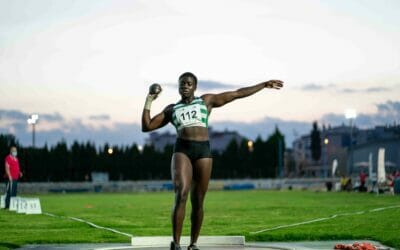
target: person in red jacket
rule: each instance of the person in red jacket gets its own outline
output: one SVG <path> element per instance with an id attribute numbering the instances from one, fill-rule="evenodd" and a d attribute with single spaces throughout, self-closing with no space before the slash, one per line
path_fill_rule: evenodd
<path id="1" fill-rule="evenodd" d="M 23 176 L 21 170 L 20 172 L 19 162 L 17 156 L 17 148 L 13 145 L 10 149 L 10 153 L 5 159 L 5 171 L 7 180 L 6 195 L 5 204 L 5 208 L 8 209 L 10 204 L 10 199 L 11 197 L 15 197 L 17 194 L 17 187 L 18 179 Z"/>

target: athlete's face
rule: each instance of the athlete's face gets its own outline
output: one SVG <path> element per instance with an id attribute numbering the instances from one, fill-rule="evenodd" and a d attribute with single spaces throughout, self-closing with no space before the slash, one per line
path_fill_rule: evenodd
<path id="1" fill-rule="evenodd" d="M 193 96 L 197 86 L 196 85 L 194 78 L 188 76 L 186 77 L 182 77 L 179 81 L 179 92 L 182 97 L 183 98 L 187 98 Z"/>

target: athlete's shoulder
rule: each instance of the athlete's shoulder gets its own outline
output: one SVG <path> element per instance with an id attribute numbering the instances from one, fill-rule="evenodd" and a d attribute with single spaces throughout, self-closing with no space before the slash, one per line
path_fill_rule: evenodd
<path id="1" fill-rule="evenodd" d="M 201 97 L 195 97 L 192 102 L 192 103 L 196 103 L 194 104 L 204 102 L 204 99 Z"/>
<path id="2" fill-rule="evenodd" d="M 173 107 L 177 104 L 171 104 L 167 105 L 164 109 L 164 111 L 169 111 L 173 109 Z"/>
<path id="3" fill-rule="evenodd" d="M 181 100 L 177 101 L 176 103 L 172 104 L 171 103 L 172 109 L 176 109 L 175 108 L 185 105 L 181 102 Z"/>
<path id="4" fill-rule="evenodd" d="M 204 101 L 203 96 L 198 97 L 200 96 L 198 96 L 194 98 L 194 100 L 195 102 Z"/>
<path id="5" fill-rule="evenodd" d="M 173 111 L 174 105 L 176 104 L 171 104 L 167 105 L 164 109 L 163 112 L 166 117 L 170 117 L 168 118 L 171 119 Z"/>
<path id="6" fill-rule="evenodd" d="M 216 95 L 213 94 L 203 94 L 200 98 L 203 100 L 206 105 L 207 105 L 211 102 L 212 98 Z"/>

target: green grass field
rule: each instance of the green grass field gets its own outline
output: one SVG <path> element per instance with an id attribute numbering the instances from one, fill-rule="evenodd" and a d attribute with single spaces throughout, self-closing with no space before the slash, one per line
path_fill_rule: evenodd
<path id="1" fill-rule="evenodd" d="M 363 211 L 400 204 L 400 197 L 396 197 L 384 195 L 378 196 L 371 194 L 347 193 L 334 193 L 303 191 L 236 191 L 229 192 L 213 191 L 208 193 L 206 201 L 206 215 L 201 235 L 245 235 L 247 241 L 286 241 L 348 239 L 369 239 L 376 240 L 393 247 L 400 248 L 400 208 L 389 209 L 377 212 L 369 212 L 362 214 L 338 217 L 333 219 L 300 226 L 270 231 L 255 235 L 249 233 L 267 228 L 330 216 L 340 213 Z M 41 200 L 42 210 L 56 215 L 73 216 L 87 220 L 99 225 L 112 228 L 138 236 L 170 235 L 170 213 L 172 205 L 173 194 L 165 192 L 159 193 L 101 194 L 67 194 L 37 195 Z M 0 210 L 0 248 L 14 248 L 26 244 L 40 243 L 129 242 L 128 237 L 103 230 L 93 228 L 83 223 L 64 218 L 55 218 L 44 215 L 23 215 L 8 211 Z M 190 210 L 187 209 L 184 235 L 189 235 L 189 222 Z"/>

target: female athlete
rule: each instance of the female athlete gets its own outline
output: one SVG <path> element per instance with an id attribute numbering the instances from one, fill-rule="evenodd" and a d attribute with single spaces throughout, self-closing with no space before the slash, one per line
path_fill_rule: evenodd
<path id="1" fill-rule="evenodd" d="M 148 93 L 142 115 L 142 131 L 147 132 L 160 128 L 171 122 L 175 127 L 177 131 L 177 138 L 171 163 L 171 174 L 174 187 L 175 199 L 172 215 L 173 240 L 170 247 L 171 250 L 180 250 L 180 240 L 185 213 L 186 202 L 190 192 L 190 199 L 192 207 L 191 216 L 191 240 L 187 250 L 198 250 L 196 243 L 201 229 L 203 218 L 203 205 L 208 186 L 212 168 L 212 157 L 210 147 L 208 131 L 208 118 L 213 108 L 221 107 L 228 103 L 240 98 L 248 97 L 265 88 L 274 89 L 279 89 L 283 86 L 283 82 L 279 80 L 271 80 L 233 91 L 224 92 L 219 94 L 205 94 L 199 97 L 194 96 L 197 86 L 197 78 L 193 73 L 187 72 L 179 76 L 179 93 L 181 96 L 181 100 L 175 104 L 170 104 L 160 113 L 151 118 L 150 113 L 151 103 L 157 98 L 158 94 Z"/>

